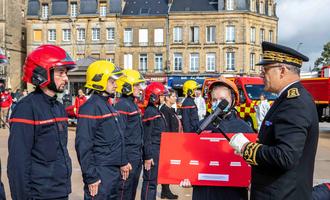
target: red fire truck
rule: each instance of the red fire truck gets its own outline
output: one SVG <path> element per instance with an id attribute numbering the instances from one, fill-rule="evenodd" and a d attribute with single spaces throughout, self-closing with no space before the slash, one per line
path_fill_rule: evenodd
<path id="1" fill-rule="evenodd" d="M 300 81 L 303 85 L 309 92 L 312 95 L 317 106 L 318 113 L 319 119 L 320 122 L 327 121 L 325 122 L 330 122 L 330 114 L 329 110 L 330 96 L 330 65 L 322 67 L 322 68 L 319 74 L 319 77 L 313 78 L 305 78 Z"/>

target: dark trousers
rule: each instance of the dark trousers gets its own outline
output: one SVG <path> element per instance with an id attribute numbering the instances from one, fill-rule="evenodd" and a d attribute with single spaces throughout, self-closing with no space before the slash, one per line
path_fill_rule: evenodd
<path id="1" fill-rule="evenodd" d="M 84 200 L 117 200 L 118 198 L 118 190 L 120 174 L 120 168 L 117 166 L 98 166 L 97 168 L 97 172 L 100 178 L 101 178 L 101 182 L 99 186 L 97 195 L 93 197 L 91 196 L 87 185 L 84 186 Z"/>
<path id="2" fill-rule="evenodd" d="M 142 165 L 142 160 L 140 159 L 136 160 L 133 160 L 129 161 L 132 166 L 132 170 L 131 170 L 128 178 L 126 181 L 121 179 L 120 178 L 119 193 L 119 199 L 122 200 L 135 200 L 137 185 L 138 187 L 139 178 L 141 173 Z"/>
<path id="3" fill-rule="evenodd" d="M 153 155 L 154 165 L 148 172 L 147 170 L 143 169 L 143 182 L 141 194 L 141 200 L 154 200 L 156 199 L 157 191 L 157 178 L 158 172 L 159 154 L 159 148 L 158 146 L 158 150 L 156 146 L 154 153 L 155 152 L 154 157 Z"/>
<path id="4" fill-rule="evenodd" d="M 248 200 L 248 190 L 247 188 L 237 187 L 226 187 L 206 186 L 195 186 L 194 185 L 193 190 L 192 200 L 242 200 Z"/>
<path id="5" fill-rule="evenodd" d="M 4 187 L 1 181 L 0 182 L 0 200 L 5 200 L 6 198 L 5 194 Z"/>

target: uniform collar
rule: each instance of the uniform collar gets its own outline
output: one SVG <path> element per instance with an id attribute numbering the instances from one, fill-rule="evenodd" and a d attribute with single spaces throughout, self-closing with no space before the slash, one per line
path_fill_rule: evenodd
<path id="1" fill-rule="evenodd" d="M 278 94 L 278 96 L 282 96 L 280 95 L 288 88 L 292 85 L 300 81 L 298 80 L 296 81 L 295 81 L 291 83 L 290 83 L 281 90 Z"/>
<path id="2" fill-rule="evenodd" d="M 44 93 L 40 88 L 36 88 L 35 93 L 41 94 L 46 101 L 46 102 L 50 104 L 55 104 L 53 103 L 57 102 L 57 96 L 56 94 L 52 97 Z"/>

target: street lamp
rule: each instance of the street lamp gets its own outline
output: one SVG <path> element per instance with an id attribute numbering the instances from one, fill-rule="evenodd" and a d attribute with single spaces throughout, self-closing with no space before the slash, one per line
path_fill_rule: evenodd
<path id="1" fill-rule="evenodd" d="M 296 49 L 298 52 L 300 48 L 303 43 L 301 42 L 299 42 Z"/>

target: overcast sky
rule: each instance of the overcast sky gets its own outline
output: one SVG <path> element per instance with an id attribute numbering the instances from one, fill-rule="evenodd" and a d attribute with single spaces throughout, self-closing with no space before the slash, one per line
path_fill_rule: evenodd
<path id="1" fill-rule="evenodd" d="M 276 0 L 277 4 L 277 16 L 279 17 L 278 38 L 278 43 L 289 46 L 295 49 L 299 48 L 299 50 L 310 58 L 310 62 L 303 64 L 303 70 L 308 71 L 309 67 L 313 68 L 314 62 L 321 54 L 324 44 L 330 41 L 330 0 Z"/>

